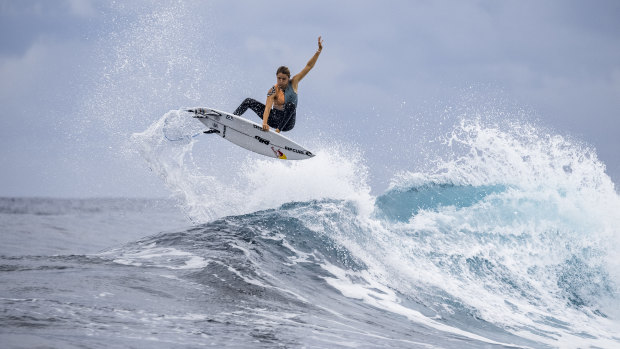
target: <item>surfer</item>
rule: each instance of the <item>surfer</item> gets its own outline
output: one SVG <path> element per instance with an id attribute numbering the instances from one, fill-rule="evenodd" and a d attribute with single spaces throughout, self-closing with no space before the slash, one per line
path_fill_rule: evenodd
<path id="1" fill-rule="evenodd" d="M 269 127 L 275 128 L 277 133 L 290 130 L 295 126 L 296 114 L 298 84 L 314 66 L 322 50 L 322 40 L 319 35 L 318 42 L 318 49 L 302 70 L 292 78 L 290 76 L 290 70 L 285 66 L 279 67 L 276 72 L 277 82 L 268 92 L 265 104 L 251 98 L 246 98 L 233 113 L 239 116 L 246 112 L 248 108 L 253 110 L 263 121 L 262 127 L 263 131 L 269 131 Z"/>

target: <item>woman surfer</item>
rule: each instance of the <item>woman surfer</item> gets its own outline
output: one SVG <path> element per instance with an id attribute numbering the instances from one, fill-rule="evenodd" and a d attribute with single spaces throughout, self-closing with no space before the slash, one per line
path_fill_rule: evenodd
<path id="1" fill-rule="evenodd" d="M 318 42 L 318 49 L 301 72 L 291 78 L 289 69 L 285 66 L 279 67 L 276 73 L 277 83 L 268 91 L 265 105 L 259 102 L 254 99 L 250 98 L 245 99 L 233 113 L 239 116 L 243 114 L 248 108 L 253 110 L 263 121 L 262 127 L 263 131 L 268 131 L 270 127 L 276 128 L 276 132 L 291 130 L 295 126 L 296 114 L 298 84 L 314 66 L 322 50 L 322 40 L 319 35 Z"/>

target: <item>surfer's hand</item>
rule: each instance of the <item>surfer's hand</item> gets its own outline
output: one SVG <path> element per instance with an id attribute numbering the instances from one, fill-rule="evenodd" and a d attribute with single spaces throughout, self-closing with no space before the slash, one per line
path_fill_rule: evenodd
<path id="1" fill-rule="evenodd" d="M 276 131 L 276 133 L 280 133 L 280 129 L 276 129 L 275 133 Z"/>
<path id="2" fill-rule="evenodd" d="M 262 127 L 263 131 L 269 131 L 269 127 L 267 123 L 263 123 Z"/>
<path id="3" fill-rule="evenodd" d="M 321 52 L 322 50 L 322 40 L 320 35 L 318 38 L 318 52 Z"/>

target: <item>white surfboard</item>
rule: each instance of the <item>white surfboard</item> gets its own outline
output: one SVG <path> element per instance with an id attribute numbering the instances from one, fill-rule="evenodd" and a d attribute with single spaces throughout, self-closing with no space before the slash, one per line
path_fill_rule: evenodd
<path id="1" fill-rule="evenodd" d="M 299 160 L 308 159 L 314 156 L 310 151 L 284 136 L 278 133 L 274 132 L 272 128 L 267 132 L 263 131 L 261 125 L 241 117 L 225 112 L 209 108 L 195 108 L 187 110 L 196 118 L 213 131 L 206 131 L 215 133 L 227 140 L 237 145 L 249 150 L 263 155 L 280 159 L 291 160 Z"/>

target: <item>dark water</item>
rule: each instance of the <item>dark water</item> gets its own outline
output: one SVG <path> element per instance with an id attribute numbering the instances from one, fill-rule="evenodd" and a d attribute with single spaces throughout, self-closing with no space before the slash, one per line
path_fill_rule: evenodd
<path id="1" fill-rule="evenodd" d="M 525 280 L 506 253 L 493 259 L 478 252 L 468 256 L 448 248 L 451 237 L 434 243 L 430 231 L 412 230 L 397 219 L 383 217 L 388 212 L 419 211 L 404 197 L 413 192 L 417 201 L 421 192 L 472 197 L 481 200 L 506 188 L 459 189 L 449 186 L 428 186 L 390 192 L 379 198 L 373 217 L 364 217 L 354 203 L 341 200 L 315 200 L 289 203 L 274 209 L 223 218 L 199 225 L 190 225 L 173 203 L 167 201 L 110 199 L 99 200 L 1 199 L 0 301 L 2 305 L 0 337 L 4 347 L 21 348 L 197 347 L 202 346 L 225 347 L 409 348 L 426 347 L 449 348 L 614 346 L 620 342 L 606 327 L 615 325 L 597 301 L 613 295 L 614 284 L 605 271 L 590 265 L 592 261 L 580 253 L 547 271 L 526 271 L 532 278 Z M 535 242 L 531 236 L 480 236 L 480 232 L 469 232 L 459 238 L 459 244 L 496 244 L 497 250 Z M 538 284 L 538 274 L 554 277 L 559 294 Z M 481 303 L 469 299 L 469 283 L 479 283 Z M 584 288 L 577 280 L 586 277 L 600 284 Z M 479 304 L 502 301 L 498 312 Z M 438 272 L 438 278 L 446 278 L 444 285 L 428 276 Z M 465 200 L 460 207 L 471 207 L 473 202 Z"/>

